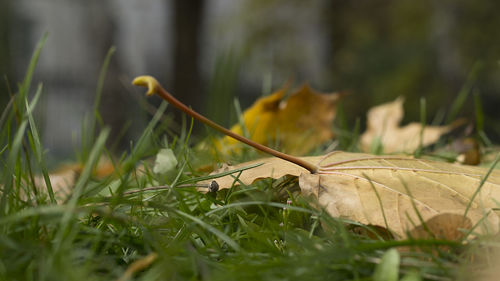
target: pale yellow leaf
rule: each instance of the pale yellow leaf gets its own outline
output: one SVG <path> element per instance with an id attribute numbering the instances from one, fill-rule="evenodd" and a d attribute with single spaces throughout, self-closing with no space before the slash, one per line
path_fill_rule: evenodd
<path id="1" fill-rule="evenodd" d="M 429 223 L 433 235 L 443 235 L 447 238 L 457 236 L 457 228 L 466 228 L 479 223 L 475 231 L 479 233 L 497 233 L 499 218 L 495 210 L 500 199 L 500 172 L 494 169 L 475 198 L 464 220 L 457 219 L 465 210 L 482 179 L 487 172 L 486 168 L 467 166 L 400 156 L 376 156 L 367 154 L 335 152 L 321 157 L 303 157 L 308 161 L 317 164 L 320 168 L 318 174 L 311 174 L 304 169 L 277 158 L 269 158 L 253 161 L 252 163 L 262 162 L 261 166 L 243 171 L 239 179 L 243 184 L 248 184 L 258 179 L 267 177 L 278 178 L 285 175 L 298 176 L 302 193 L 316 198 L 320 206 L 333 216 L 353 220 L 365 224 L 388 228 L 397 238 L 404 238 L 410 233 L 422 237 L 422 222 Z M 227 176 L 217 179 L 220 188 L 228 188 L 234 183 L 234 177 Z M 247 167 L 251 163 L 243 163 L 233 168 Z M 438 229 L 445 229 L 443 234 Z"/>
<path id="2" fill-rule="evenodd" d="M 175 168 L 178 163 L 178 161 L 174 153 L 171 149 L 162 149 L 157 153 L 153 170 L 154 173 L 159 174 L 165 173 Z"/>
<path id="3" fill-rule="evenodd" d="M 422 132 L 422 124 L 414 122 L 401 127 L 400 126 L 404 113 L 403 108 L 404 98 L 398 97 L 395 101 L 377 106 L 370 109 L 367 115 L 367 129 L 361 136 L 360 141 L 361 149 L 366 152 L 370 152 L 374 143 L 378 142 L 382 145 L 384 153 L 404 152 L 409 153 L 413 153 L 420 145 L 420 137 L 422 133 L 422 147 L 435 143 L 443 134 L 447 133 L 456 126 L 425 126 Z"/>

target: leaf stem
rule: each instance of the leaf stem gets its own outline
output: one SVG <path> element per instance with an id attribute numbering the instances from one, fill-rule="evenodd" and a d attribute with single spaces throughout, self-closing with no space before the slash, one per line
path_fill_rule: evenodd
<path id="1" fill-rule="evenodd" d="M 318 167 L 315 165 L 302 159 L 275 150 L 237 134 L 225 128 L 200 114 L 190 108 L 175 98 L 159 84 L 155 78 L 151 76 L 139 76 L 133 80 L 132 84 L 146 87 L 148 88 L 147 95 L 153 95 L 155 93 L 165 100 L 185 113 L 201 122 L 222 133 L 259 150 L 300 166 L 306 169 L 313 174 L 317 173 Z"/>

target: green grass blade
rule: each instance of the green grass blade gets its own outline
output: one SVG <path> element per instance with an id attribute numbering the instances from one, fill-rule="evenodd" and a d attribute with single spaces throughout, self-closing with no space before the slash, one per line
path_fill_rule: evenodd
<path id="1" fill-rule="evenodd" d="M 38 43 L 33 54 L 22 84 L 21 86 L 19 99 L 22 101 L 26 96 L 29 91 L 34 71 L 37 64 L 42 49 L 45 43 L 48 36 L 48 33 L 44 33 L 44 34 L 41 39 Z"/>
<path id="2" fill-rule="evenodd" d="M 42 206 L 39 206 L 31 208 L 23 209 L 18 212 L 0 218 L 0 224 L 21 223 L 25 222 L 28 219 L 32 217 L 45 216 L 55 216 L 53 215 L 61 216 L 68 211 L 67 206 L 61 205 L 46 205 Z"/>
<path id="3" fill-rule="evenodd" d="M 374 273 L 373 277 L 373 281 L 398 281 L 399 274 L 400 258 L 399 251 L 393 248 L 386 251 L 382 257 L 380 262 L 377 266 Z"/>
<path id="4" fill-rule="evenodd" d="M 16 97 L 14 94 L 10 99 L 3 111 L 0 117 L 0 128 L 4 128 L 5 123 L 7 120 L 8 115 L 9 117 L 10 110 L 14 103 Z"/>
<path id="5" fill-rule="evenodd" d="M 364 177 L 369 181 L 370 185 L 376 196 L 382 213 L 385 227 L 387 232 L 390 233 L 390 229 L 388 221 L 386 216 L 384 207 L 382 201 L 382 200 L 378 191 L 373 183 L 373 182 L 369 176 L 363 173 L 363 177 Z"/>
<path id="6" fill-rule="evenodd" d="M 108 51 L 99 72 L 98 81 L 94 100 L 93 111 L 92 115 L 86 115 L 82 123 L 81 144 L 82 148 L 80 152 L 81 153 L 80 157 L 82 161 L 86 161 L 90 148 L 95 140 L 95 135 L 98 130 L 98 124 L 101 129 L 104 125 L 99 109 L 102 97 L 104 85 L 107 73 L 111 59 L 116 50 L 116 47 L 111 47 Z"/>
<path id="7" fill-rule="evenodd" d="M 254 168 L 260 166 L 265 163 L 256 163 L 258 164 L 253 164 L 248 166 L 220 173 L 217 174 L 204 176 L 191 179 L 189 179 L 179 182 L 178 185 L 185 184 L 194 183 L 207 180 L 214 179 L 228 175 L 234 174 L 242 171 Z"/>
<path id="8" fill-rule="evenodd" d="M 477 187 L 468 204 L 467 205 L 467 206 L 464 213 L 464 217 L 466 217 L 470 208 L 471 207 L 474 200 L 481 190 L 486 181 L 500 160 L 500 153 L 499 153 L 494 161 L 491 165 L 487 172 L 483 177 L 480 182 L 479 186 Z"/>
<path id="9" fill-rule="evenodd" d="M 418 147 L 415 151 L 414 154 L 415 158 L 420 158 L 423 148 L 423 142 L 424 132 L 426 125 L 426 99 L 423 97 L 421 97 L 420 102 L 420 122 L 421 128 L 419 134 L 419 143 Z"/>
<path id="10" fill-rule="evenodd" d="M 12 145 L 8 155 L 8 159 L 6 167 L 3 190 L 0 201 L 0 214 L 6 215 L 8 211 L 7 201 L 11 194 L 12 189 L 13 185 L 14 175 L 16 172 L 14 169 L 17 163 L 21 156 L 20 154 L 21 152 L 22 142 L 27 126 L 27 120 L 23 120 L 19 126 L 12 142 Z"/>
<path id="11" fill-rule="evenodd" d="M 249 138 L 251 138 L 251 135 L 246 126 L 243 117 L 243 112 L 239 101 L 236 97 L 233 101 L 234 106 L 236 114 L 238 119 L 238 123 L 240 126 L 244 137 Z"/>
<path id="12" fill-rule="evenodd" d="M 230 126 L 231 118 L 227 118 L 233 113 L 227 111 L 221 110 L 221 105 L 225 105 L 230 104 L 234 97 L 238 80 L 238 74 L 241 67 L 241 55 L 231 50 L 229 50 L 220 55 L 215 58 L 215 65 L 213 71 L 213 76 L 210 81 L 208 89 L 208 97 L 205 108 L 208 117 L 214 121 L 225 126 Z"/>
<path id="13" fill-rule="evenodd" d="M 356 152 L 359 151 L 359 141 L 358 141 L 360 137 L 360 130 L 361 124 L 359 116 L 358 118 L 356 118 L 354 129 L 352 130 L 351 139 L 348 147 L 347 150 L 348 151 Z"/>
<path id="14" fill-rule="evenodd" d="M 49 197 L 52 204 L 56 204 L 56 202 L 51 182 L 49 176 L 47 167 L 44 160 L 43 153 L 43 149 L 35 122 L 33 116 L 33 111 L 39 98 L 41 94 L 42 88 L 42 84 L 39 85 L 32 102 L 30 106 L 26 100 L 27 115 L 30 127 L 31 135 L 33 139 L 33 143 L 34 145 L 33 149 L 35 156 L 37 162 L 41 170 L 46 186 Z"/>
<path id="15" fill-rule="evenodd" d="M 475 83 L 477 79 L 478 73 L 482 68 L 482 63 L 477 62 L 474 65 L 468 76 L 466 81 L 464 85 L 457 95 L 452 104 L 448 115 L 447 116 L 445 123 L 449 124 L 454 121 L 457 117 L 461 109 L 462 109 L 469 94 L 472 90 Z"/>
<path id="16" fill-rule="evenodd" d="M 130 154 L 123 161 L 121 166 L 124 172 L 126 173 L 132 169 L 142 157 L 146 156 L 146 154 L 151 148 L 150 142 L 155 128 L 161 119 L 168 105 L 168 102 L 162 102 L 153 117 L 144 130 L 142 134 L 132 148 Z"/>
<path id="17" fill-rule="evenodd" d="M 68 208 L 68 212 L 64 214 L 61 220 L 60 228 L 56 237 L 56 246 L 65 243 L 71 242 L 63 239 L 66 234 L 70 221 L 73 216 L 79 199 L 91 175 L 92 170 L 98 162 L 100 156 L 105 144 L 107 138 L 109 134 L 109 129 L 104 129 L 98 137 L 92 150 L 81 174 L 76 183 L 71 196 L 67 204 Z"/>
<path id="18" fill-rule="evenodd" d="M 484 112 L 481 100 L 480 95 L 478 91 L 474 91 L 473 97 L 474 95 L 474 101 L 476 128 L 477 131 L 480 132 L 484 131 Z"/>
<path id="19" fill-rule="evenodd" d="M 104 125 L 100 116 L 99 112 L 99 108 L 102 97 L 103 88 L 110 62 L 112 57 L 116 50 L 116 49 L 113 45 L 108 51 L 105 58 L 102 66 L 100 70 L 97 87 L 96 90 L 96 97 L 95 95 L 93 110 L 94 108 L 94 118 L 95 118 L 93 125 L 92 123 L 92 128 L 91 132 L 93 133 L 96 128 L 96 124 L 95 122 L 99 122 L 101 127 Z"/>
<path id="20" fill-rule="evenodd" d="M 174 210 L 174 212 L 178 214 L 178 215 L 186 218 L 196 223 L 207 230 L 215 235 L 236 251 L 240 251 L 241 250 L 239 245 L 232 239 L 224 233 L 207 223 L 203 221 L 197 217 L 190 215 L 179 210 Z"/>

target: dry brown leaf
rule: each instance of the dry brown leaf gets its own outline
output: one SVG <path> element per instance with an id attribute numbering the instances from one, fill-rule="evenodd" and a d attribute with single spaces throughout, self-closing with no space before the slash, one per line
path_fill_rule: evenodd
<path id="1" fill-rule="evenodd" d="M 482 242 L 483 247 L 475 249 L 474 254 L 469 263 L 464 264 L 463 274 L 459 280 L 466 280 L 489 281 L 498 281 L 500 274 L 500 249 L 498 248 L 498 244 L 500 241 L 498 236 L 496 237 L 491 237 L 486 241 Z"/>
<path id="2" fill-rule="evenodd" d="M 67 164 L 53 172 L 49 173 L 49 177 L 51 184 L 57 203 L 61 203 L 70 196 L 74 186 L 84 167 L 82 164 Z M 103 178 L 110 175 L 114 172 L 114 166 L 109 158 L 101 157 L 96 167 L 93 171 L 93 175 L 97 178 Z M 39 175 L 34 178 L 36 187 L 39 192 L 48 194 L 46 183 L 42 175 Z"/>
<path id="3" fill-rule="evenodd" d="M 65 199 L 69 197 L 71 193 L 75 183 L 79 176 L 81 169 L 81 165 L 69 165 L 55 172 L 49 174 L 49 177 L 56 201 L 61 204 Z M 47 190 L 47 186 L 43 176 L 39 175 L 40 176 L 35 177 L 35 185 L 40 193 L 48 194 Z"/>
<path id="4" fill-rule="evenodd" d="M 324 156 L 302 158 L 316 164 L 320 167 L 318 174 L 312 174 L 300 167 L 277 158 L 267 158 L 237 165 L 233 168 L 245 167 L 253 163 L 265 163 L 258 167 L 243 171 L 238 179 L 245 184 L 249 184 L 260 178 L 277 178 L 287 175 L 298 176 L 301 190 L 304 195 L 311 195 L 317 199 L 320 206 L 333 216 L 357 221 L 363 224 L 389 228 L 396 237 L 403 238 L 410 234 L 424 237 L 422 227 L 422 222 L 429 223 L 428 229 L 436 236 L 449 238 L 458 237 L 457 228 L 468 228 L 479 223 L 479 227 L 474 230 L 480 233 L 496 233 L 498 230 L 499 216 L 493 209 L 498 207 L 496 202 L 500 202 L 500 171 L 494 170 L 490 175 L 475 198 L 464 220 L 457 219 L 458 215 L 462 216 L 482 178 L 487 172 L 486 168 L 467 166 L 399 156 L 377 156 L 355 153 L 335 152 Z M 216 180 L 221 188 L 228 188 L 234 183 L 234 177 L 226 176 Z M 388 225 L 385 224 L 384 214 Z"/>
<path id="5" fill-rule="evenodd" d="M 453 151 L 460 153 L 456 160 L 460 163 L 470 165 L 479 165 L 481 162 L 481 150 L 478 141 L 473 138 L 467 138 L 457 139 L 453 141 L 452 146 Z"/>
<path id="6" fill-rule="evenodd" d="M 367 129 L 362 135 L 360 141 L 361 149 L 366 152 L 370 152 L 373 144 L 379 142 L 382 146 L 385 153 L 403 152 L 412 153 L 419 148 L 420 142 L 420 136 L 422 129 L 421 124 L 414 122 L 400 128 L 400 126 L 404 113 L 403 108 L 404 98 L 398 97 L 395 101 L 387 103 L 371 108 L 367 115 Z M 447 133 L 455 127 L 454 124 L 449 126 L 425 126 L 422 136 L 422 145 L 427 146 L 436 142 L 442 135 Z"/>
<path id="7" fill-rule="evenodd" d="M 328 94 L 319 93 L 312 89 L 306 84 L 286 98 L 287 86 L 268 96 L 259 99 L 249 108 L 245 110 L 242 117 L 244 125 L 249 134 L 251 139 L 261 144 L 279 144 L 282 151 L 296 155 L 303 155 L 319 145 L 333 138 L 332 123 L 336 113 L 336 105 L 341 95 L 336 93 Z M 232 138 L 227 136 L 215 143 L 219 152 L 230 152 L 238 151 L 238 142 Z M 238 124 L 230 129 L 240 135 L 244 135 L 242 127 Z"/>

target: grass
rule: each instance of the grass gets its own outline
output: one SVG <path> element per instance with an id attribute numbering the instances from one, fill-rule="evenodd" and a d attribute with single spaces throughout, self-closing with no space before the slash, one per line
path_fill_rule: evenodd
<path id="1" fill-rule="evenodd" d="M 2 113 L 0 158 L 2 162 L 0 188 L 0 280 L 299 280 L 382 280 L 388 276 L 395 279 L 405 276 L 406 280 L 456 280 L 472 254 L 459 242 L 433 239 L 396 241 L 382 238 L 370 227 L 329 216 L 305 198 L 293 192 L 297 187 L 297 179 L 285 178 L 275 181 L 261 181 L 253 185 L 236 187 L 214 193 L 203 193 L 185 185 L 209 178 L 196 167 L 196 153 L 188 146 L 191 128 L 185 128 L 180 136 L 164 139 L 168 126 L 162 123 L 162 117 L 167 105 L 161 105 L 139 139 L 113 163 L 116 171 L 103 179 L 93 174 L 100 158 L 110 154 L 105 144 L 110 132 L 102 123 L 96 108 L 80 152 L 83 169 L 73 187 L 71 196 L 63 202 L 57 202 L 44 160 L 45 152 L 40 142 L 35 119 L 32 112 L 43 89 L 40 84 L 31 100 L 28 95 L 31 84 L 31 79 L 45 36 L 34 54 L 25 78 L 11 104 Z M 175 170 L 163 175 L 153 173 L 150 158 L 162 148 L 167 147 L 173 150 L 179 162 Z M 105 75 L 105 68 L 113 51 L 111 49 L 99 78 L 98 98 Z M 47 190 L 37 189 L 34 178 L 41 173 Z M 171 188 L 130 193 L 126 191 L 167 185 Z M 352 142 L 358 135 L 357 128 L 355 135 L 344 139 L 344 145 L 356 149 Z M 472 245 L 480 247 L 483 240 L 479 239 Z M 404 247 L 404 251 L 394 252 L 395 247 Z"/>

